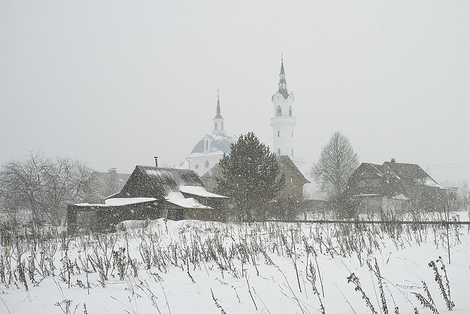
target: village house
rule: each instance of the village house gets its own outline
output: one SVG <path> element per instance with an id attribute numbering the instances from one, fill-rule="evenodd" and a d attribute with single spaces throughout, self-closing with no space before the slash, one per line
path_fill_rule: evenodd
<path id="1" fill-rule="evenodd" d="M 104 204 L 91 204 L 87 203 L 68 205 L 67 210 L 67 226 L 69 231 L 82 228 L 98 229 L 102 230 L 125 220 L 139 220 L 165 218 L 175 220 L 188 219 L 211 220 L 225 221 L 227 197 L 208 192 L 195 172 L 188 169 L 163 168 L 147 166 L 137 166 L 126 183 L 120 191 L 106 199 Z"/>
<path id="2" fill-rule="evenodd" d="M 362 163 L 350 176 L 345 194 L 356 201 L 360 213 L 377 213 L 381 211 L 390 212 L 418 210 L 427 211 L 441 211 L 445 209 L 448 189 L 442 187 L 428 174 L 418 164 L 402 163 L 396 162 L 394 158 L 389 162 L 385 162 L 381 165 L 369 163 Z"/>
<path id="3" fill-rule="evenodd" d="M 131 174 L 118 173 L 116 168 L 110 168 L 107 172 L 103 172 L 93 171 L 90 177 L 85 186 L 86 197 L 83 202 L 94 203 L 104 203 L 104 200 L 111 195 L 119 192 L 123 187 L 129 178 Z"/>

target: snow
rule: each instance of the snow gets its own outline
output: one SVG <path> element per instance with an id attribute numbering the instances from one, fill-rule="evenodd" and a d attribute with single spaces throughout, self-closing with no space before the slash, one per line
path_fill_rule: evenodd
<path id="1" fill-rule="evenodd" d="M 181 192 L 204 197 L 217 198 L 228 198 L 228 197 L 212 193 L 207 191 L 204 187 L 200 186 L 179 186 L 179 188 Z"/>
<path id="2" fill-rule="evenodd" d="M 134 204 L 146 202 L 157 201 L 157 199 L 153 198 L 135 197 L 137 198 L 113 198 L 107 199 L 105 200 L 105 204 L 111 206 L 117 206 Z"/>
<path id="3" fill-rule="evenodd" d="M 410 199 L 405 196 L 406 195 L 401 194 L 399 194 L 393 197 L 391 197 L 392 199 L 397 200 L 408 200 Z"/>
<path id="4" fill-rule="evenodd" d="M 145 171 L 148 176 L 160 177 L 162 174 L 160 170 L 150 169 L 146 169 Z"/>
<path id="5" fill-rule="evenodd" d="M 185 198 L 181 192 L 170 192 L 165 198 L 167 201 L 174 204 L 184 208 L 194 208 L 207 209 L 211 209 L 211 207 L 206 206 L 200 203 L 196 200 L 193 198 Z"/>
<path id="6" fill-rule="evenodd" d="M 438 188 L 445 189 L 443 188 L 431 178 L 426 176 L 424 185 L 432 187 L 436 187 Z"/>
<path id="7" fill-rule="evenodd" d="M 121 206 L 140 203 L 155 201 L 157 201 L 157 199 L 153 198 L 135 197 L 137 198 L 113 198 L 107 199 L 105 200 L 105 204 L 95 204 L 83 203 L 75 204 L 75 206 L 89 206 L 100 207 L 117 206 Z"/>
<path id="8" fill-rule="evenodd" d="M 431 228 L 420 230 L 405 226 L 400 234 L 389 234 L 378 226 L 355 229 L 352 223 L 345 233 L 338 233 L 338 225 L 331 224 L 245 223 L 241 224 L 195 221 L 172 221 L 161 219 L 137 224 L 133 221 L 123 223 L 123 228 L 114 234 L 84 235 L 69 240 L 66 247 L 59 237 L 37 245 L 35 283 L 25 273 L 28 290 L 19 279 L 17 270 L 10 284 L 0 283 L 0 313 L 65 313 L 66 300 L 70 300 L 69 313 L 219 313 L 223 310 L 227 313 L 321 313 L 319 299 L 324 303 L 325 313 L 369 313 L 361 294 L 346 278 L 353 273 L 359 278 L 361 287 L 378 313 L 382 313 L 377 278 L 367 265 L 367 260 L 374 269 L 376 261 L 383 279 L 385 296 L 390 314 L 397 305 L 402 313 L 412 313 L 415 306 L 421 314 L 432 313 L 421 306 L 413 292 L 426 296 L 421 281 L 426 282 L 439 313 L 470 313 L 470 301 L 467 290 L 470 283 L 470 235 L 466 226 L 451 231 L 450 265 L 447 260 L 448 246 L 444 242 L 445 229 Z M 442 255 L 450 285 L 451 297 L 456 307 L 448 312 L 433 271 L 427 264 L 436 260 Z M 4 265 L 10 261 L 16 271 L 16 248 L 0 246 L 0 258 Z M 107 278 L 101 285 L 98 270 L 98 259 L 110 261 Z M 120 278 L 118 264 L 114 258 L 123 252 L 122 257 L 133 261 L 134 267 L 128 265 L 124 270 L 125 275 Z M 354 245 L 359 242 L 366 246 L 358 252 L 342 249 L 340 242 Z M 40 270 L 48 267 L 50 255 L 55 266 L 54 275 L 40 276 Z M 21 253 L 27 269 L 33 254 L 23 246 Z M 320 295 L 315 295 L 311 281 L 310 264 L 315 270 L 315 285 Z M 145 252 L 151 252 L 150 269 L 146 269 Z M 41 256 L 46 257 L 44 266 L 40 266 Z M 67 269 L 72 269 L 69 282 Z M 377 228 L 369 234 L 367 228 Z"/>

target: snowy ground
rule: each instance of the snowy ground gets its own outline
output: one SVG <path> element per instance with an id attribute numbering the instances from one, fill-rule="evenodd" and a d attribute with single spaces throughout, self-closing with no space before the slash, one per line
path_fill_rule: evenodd
<path id="1" fill-rule="evenodd" d="M 369 268 L 379 270 L 388 313 L 394 313 L 397 306 L 400 313 L 413 313 L 415 308 L 421 313 L 433 313 L 430 309 L 423 307 L 414 293 L 418 293 L 430 300 L 422 285 L 424 280 L 439 313 L 449 312 L 432 268 L 427 265 L 441 256 L 445 266 L 443 270 L 440 263 L 436 263 L 443 283 L 444 293 L 448 295 L 444 269 L 450 284 L 450 300 L 456 304 L 451 313 L 470 313 L 470 298 L 467 290 L 470 285 L 470 237 L 467 227 L 448 228 L 427 225 L 417 229 L 412 226 L 342 225 L 295 224 L 279 223 L 229 224 L 197 221 L 160 221 L 128 222 L 115 234 L 82 236 L 75 238 L 54 238 L 33 244 L 21 243 L 17 247 L 0 246 L 0 313 L 284 313 L 321 313 L 321 302 L 326 313 L 372 313 L 361 293 L 347 278 L 353 273 L 360 281 L 360 286 L 377 313 L 385 313 L 380 296 L 381 291 L 377 274 Z"/>

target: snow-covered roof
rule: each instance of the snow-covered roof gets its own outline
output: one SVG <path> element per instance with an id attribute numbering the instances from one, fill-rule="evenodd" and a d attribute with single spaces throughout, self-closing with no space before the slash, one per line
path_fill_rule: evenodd
<path id="1" fill-rule="evenodd" d="M 95 204 L 83 203 L 75 204 L 73 205 L 78 206 L 89 207 L 87 206 L 100 207 L 121 206 L 133 204 L 157 201 L 157 199 L 153 198 L 136 197 L 134 198 L 113 198 L 107 199 L 105 200 L 105 204 Z"/>
<path id="2" fill-rule="evenodd" d="M 106 199 L 105 202 L 106 205 L 113 206 L 126 205 L 140 203 L 153 201 L 157 201 L 157 199 L 153 198 L 135 197 L 137 198 L 114 198 Z"/>
<path id="3" fill-rule="evenodd" d="M 164 200 L 168 202 L 184 208 L 212 208 L 198 202 L 196 199 L 190 197 L 186 198 L 183 192 L 188 196 L 196 196 L 210 198 L 227 198 L 227 197 L 208 192 L 203 185 L 200 179 L 194 171 L 187 169 L 161 168 L 146 166 L 136 166 L 136 168 L 121 192 L 107 200 L 119 205 L 128 200 L 127 204 L 131 204 L 140 201 Z"/>
<path id="4" fill-rule="evenodd" d="M 398 200 L 409 200 L 409 198 L 402 194 L 398 194 L 398 195 L 391 197 L 391 199 Z"/>
<path id="5" fill-rule="evenodd" d="M 425 178 L 425 180 L 424 185 L 432 187 L 441 188 L 443 189 L 439 184 L 430 177 L 429 176 Z"/>
<path id="6" fill-rule="evenodd" d="M 194 195 L 205 197 L 218 198 L 228 198 L 228 197 L 212 193 L 207 191 L 204 187 L 200 186 L 180 186 L 179 188 L 181 192 Z"/>
<path id="7" fill-rule="evenodd" d="M 361 193 L 362 194 L 357 194 L 353 196 L 356 197 L 374 197 L 381 196 L 381 194 L 372 194 L 374 193 L 369 194 Z"/>
<path id="8" fill-rule="evenodd" d="M 233 138 L 225 134 L 221 133 L 222 134 L 207 135 L 198 142 L 195 146 L 191 152 L 191 154 L 198 153 L 204 153 L 205 149 L 205 138 L 211 138 L 211 144 L 210 142 L 209 152 L 215 152 L 222 151 L 223 153 L 230 154 L 231 148 L 231 143 L 233 142 Z"/>
<path id="9" fill-rule="evenodd" d="M 171 203 L 184 208 L 195 209 L 212 209 L 211 207 L 203 205 L 193 198 L 185 198 L 181 192 L 170 192 L 165 198 L 165 200 Z"/>

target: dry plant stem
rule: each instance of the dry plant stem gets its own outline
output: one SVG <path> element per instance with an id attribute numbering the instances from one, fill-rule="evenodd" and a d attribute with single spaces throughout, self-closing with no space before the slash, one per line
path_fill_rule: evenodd
<path id="1" fill-rule="evenodd" d="M 447 280 L 446 284 L 447 288 L 447 292 L 442 281 L 442 278 L 437 266 L 435 262 L 431 261 L 428 265 L 429 267 L 433 268 L 433 269 L 435 276 L 434 278 L 439 287 L 440 291 L 441 294 L 446 304 L 446 306 L 449 311 L 453 309 L 455 306 L 454 302 L 450 299 L 450 286 Z M 442 261 L 442 260 L 441 256 L 437 261 L 441 261 L 442 264 L 441 269 L 444 270 L 445 275 L 445 279 L 448 280 L 445 270 L 445 267 Z"/>
<path id="2" fill-rule="evenodd" d="M 163 286 L 161 282 L 162 281 L 159 281 L 164 297 L 165 297 L 166 305 L 168 309 L 169 314 L 171 314 L 171 311 L 170 307 L 165 291 Z"/>
<path id="3" fill-rule="evenodd" d="M 295 272 L 298 285 L 299 291 L 302 292 L 297 266 L 297 258 L 295 241 L 293 233 L 293 231 L 291 228 L 291 236 L 293 249 L 293 253 L 292 255 Z"/>
<path id="4" fill-rule="evenodd" d="M 378 285 L 380 294 L 380 298 L 382 306 L 382 309 L 384 314 L 388 314 L 388 307 L 386 301 L 386 299 L 383 287 L 382 277 L 380 273 L 380 269 L 378 265 L 377 259 L 375 257 L 375 262 L 374 267 L 373 269 L 371 265 L 369 265 L 370 268 L 374 273 L 378 281 Z"/>
<path id="5" fill-rule="evenodd" d="M 269 313 L 271 313 L 268 309 L 266 305 L 262 300 L 259 295 L 254 288 L 253 286 L 253 291 L 255 295 L 256 295 L 263 305 L 265 310 Z M 263 311 L 264 313 L 264 310 Z"/>
<path id="6" fill-rule="evenodd" d="M 217 299 L 215 298 L 212 288 L 210 289 L 212 297 L 212 298 L 215 304 L 215 306 L 221 310 L 221 314 L 227 314 L 221 305 L 219 304 Z"/>
<path id="7" fill-rule="evenodd" d="M 248 292 L 251 298 L 254 305 L 256 311 L 258 311 L 258 309 L 256 303 L 254 299 L 251 291 L 248 277 L 250 276 L 246 275 L 245 277 L 246 279 L 248 290 Z"/>
<path id="8" fill-rule="evenodd" d="M 450 283 L 448 278 L 447 273 L 443 260 L 441 256 L 439 256 L 438 260 L 440 261 L 441 265 L 441 266 L 442 271 L 443 269 L 444 277 L 446 284 L 448 299 L 451 300 L 451 294 L 450 287 Z"/>
<path id="9" fill-rule="evenodd" d="M 378 314 L 374 307 L 369 298 L 363 290 L 360 284 L 359 278 L 353 273 L 351 273 L 350 276 L 347 277 L 348 281 L 348 283 L 352 282 L 355 286 L 355 290 L 360 292 L 362 295 L 362 297 L 365 301 L 366 305 L 371 311 L 371 313 L 376 314 Z"/>
<path id="10" fill-rule="evenodd" d="M 439 313 L 435 307 L 423 296 L 419 293 L 414 292 L 410 292 L 415 295 L 418 300 L 423 306 L 428 308 L 435 314 L 439 314 Z M 417 309 L 415 307 L 415 313 L 417 313 Z"/>
<path id="11" fill-rule="evenodd" d="M 325 314 L 325 308 L 315 284 L 316 280 L 316 272 L 314 267 L 310 261 L 307 271 L 307 280 L 311 283 L 314 294 L 316 294 L 320 304 L 320 310 L 322 314 Z"/>
<path id="12" fill-rule="evenodd" d="M 335 285 L 338 290 L 341 294 L 345 300 L 346 304 L 347 303 L 354 314 L 358 314 L 357 313 L 350 302 L 349 301 L 344 294 L 337 286 L 338 285 Z"/>
<path id="13" fill-rule="evenodd" d="M 11 314 L 11 313 L 8 307 L 2 297 L 0 295 L 0 299 L 4 305 L 9 314 Z"/>
<path id="14" fill-rule="evenodd" d="M 319 266 L 317 256 L 317 254 L 314 248 L 313 251 L 314 255 L 317 271 L 320 282 L 321 289 L 322 291 L 322 296 L 324 299 L 325 295 L 324 290 L 322 277 Z"/>
<path id="15" fill-rule="evenodd" d="M 302 313 L 305 313 L 306 309 L 304 309 L 304 307 L 301 301 L 295 294 L 291 286 L 288 281 L 286 276 L 283 271 L 279 268 L 278 269 L 278 270 L 283 276 L 285 280 L 285 282 L 283 285 L 287 287 L 292 295 L 292 297 L 290 297 L 285 293 L 282 290 L 281 293 L 283 294 L 291 300 L 301 309 Z"/>

